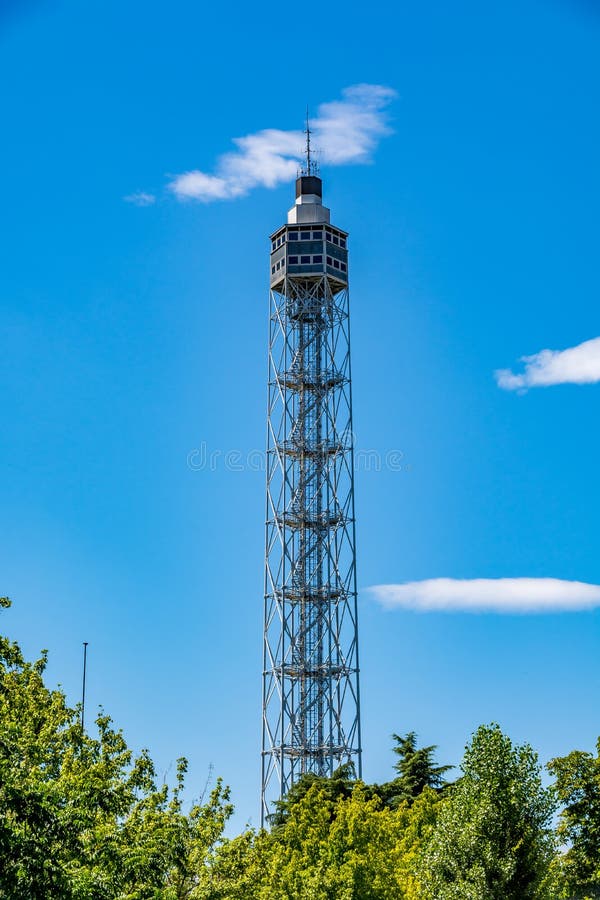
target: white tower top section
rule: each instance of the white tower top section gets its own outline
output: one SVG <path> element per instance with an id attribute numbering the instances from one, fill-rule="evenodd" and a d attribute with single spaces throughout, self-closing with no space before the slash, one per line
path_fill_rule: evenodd
<path id="1" fill-rule="evenodd" d="M 287 221 L 288 225 L 315 223 L 330 223 L 330 210 L 322 205 L 322 181 L 317 175 L 302 175 L 296 179 L 296 199 L 295 204 L 288 212 Z"/>

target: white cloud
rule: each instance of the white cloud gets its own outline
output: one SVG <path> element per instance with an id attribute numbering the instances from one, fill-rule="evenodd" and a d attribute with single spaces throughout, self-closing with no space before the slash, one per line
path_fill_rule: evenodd
<path id="1" fill-rule="evenodd" d="M 498 384 L 502 389 L 523 391 L 531 387 L 540 387 L 561 384 L 574 384 L 595 383 L 600 381 L 600 336 L 563 351 L 545 349 L 531 356 L 522 356 L 521 361 L 525 363 L 524 373 L 514 373 L 508 369 L 496 370 L 495 375 Z"/>
<path id="2" fill-rule="evenodd" d="M 509 578 L 464 580 L 448 578 L 438 578 L 399 584 L 378 585 L 367 588 L 385 608 L 400 608 L 424 612 L 489 612 L 513 614 L 522 613 L 552 613 L 588 610 L 600 607 L 600 585 L 549 578 Z"/>
<path id="3" fill-rule="evenodd" d="M 241 197 L 257 186 L 272 187 L 294 179 L 301 160 L 305 137 L 301 130 L 265 129 L 249 135 L 232 139 L 238 150 L 219 156 L 213 174 L 195 170 L 175 176 L 167 187 L 181 200 L 193 199 L 205 202 Z M 393 89 L 380 85 L 360 84 L 344 89 L 341 100 L 322 104 L 315 118 L 311 120 L 312 141 L 323 163 L 333 165 L 353 163 L 367 164 L 380 139 L 391 131 L 387 123 L 386 108 L 396 95 Z"/>
<path id="4" fill-rule="evenodd" d="M 123 199 L 127 202 L 137 206 L 144 207 L 152 205 L 157 201 L 155 195 L 142 191 L 138 191 L 124 197 Z"/>

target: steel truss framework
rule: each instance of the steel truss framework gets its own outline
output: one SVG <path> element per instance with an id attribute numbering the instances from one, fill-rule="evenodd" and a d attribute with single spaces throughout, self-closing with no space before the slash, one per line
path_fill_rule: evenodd
<path id="1" fill-rule="evenodd" d="M 270 294 L 270 309 L 263 694 L 262 785 L 261 819 L 264 825 L 269 819 L 272 801 L 283 797 L 300 775 L 309 772 L 328 776 L 343 762 L 352 761 L 360 778 L 361 758 L 353 472 L 353 450 L 348 292 L 346 287 L 325 275 L 310 279 L 287 277 Z"/>

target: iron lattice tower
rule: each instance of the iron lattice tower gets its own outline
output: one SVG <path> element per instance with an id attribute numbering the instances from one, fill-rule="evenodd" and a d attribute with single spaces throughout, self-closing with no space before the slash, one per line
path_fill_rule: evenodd
<path id="1" fill-rule="evenodd" d="M 322 183 L 310 158 L 310 133 L 307 128 L 307 162 L 296 182 L 296 203 L 288 214 L 287 224 L 271 235 L 267 463 L 261 822 L 268 822 L 272 801 L 284 797 L 291 785 L 304 773 L 330 775 L 343 762 L 352 762 L 360 778 L 361 756 L 354 504 L 347 233 L 331 226 L 329 210 L 322 205 Z"/>

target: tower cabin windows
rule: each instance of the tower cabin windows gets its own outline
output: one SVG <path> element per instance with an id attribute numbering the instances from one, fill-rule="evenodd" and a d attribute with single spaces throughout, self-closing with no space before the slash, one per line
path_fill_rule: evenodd
<path id="1" fill-rule="evenodd" d="M 287 275 L 291 277 L 302 275 L 317 277 L 326 273 L 334 277 L 341 282 L 347 282 L 347 235 L 326 224 L 317 224 L 307 223 L 285 227 L 271 236 L 271 283 L 275 285 Z"/>
<path id="2" fill-rule="evenodd" d="M 305 255 L 301 256 L 291 255 L 288 258 L 288 265 L 299 265 L 322 264 L 323 260 L 322 254 L 314 254 L 312 255 Z"/>
<path id="3" fill-rule="evenodd" d="M 274 235 L 271 239 L 271 246 L 272 252 L 276 251 L 278 248 L 288 242 L 323 241 L 324 239 L 328 242 L 343 249 L 347 248 L 346 236 L 343 234 L 334 230 L 330 227 L 326 226 L 305 225 L 305 226 L 292 227 L 279 233 Z"/>
<path id="4" fill-rule="evenodd" d="M 331 243 L 342 248 L 342 249 L 346 249 L 347 244 L 346 241 L 346 236 L 327 228 L 326 231 L 326 240 Z"/>
<path id="5" fill-rule="evenodd" d="M 305 226 L 304 230 L 295 229 L 290 229 L 287 234 L 288 241 L 305 241 L 313 240 L 323 241 L 323 227 Z"/>

